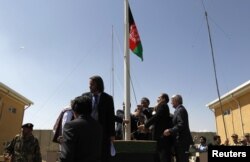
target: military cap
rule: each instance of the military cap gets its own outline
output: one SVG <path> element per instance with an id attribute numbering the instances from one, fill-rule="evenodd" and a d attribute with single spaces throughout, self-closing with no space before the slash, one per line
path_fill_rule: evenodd
<path id="1" fill-rule="evenodd" d="M 31 123 L 25 123 L 27 124 L 23 124 L 22 127 L 23 128 L 28 128 L 33 129 L 33 124 Z"/>
<path id="2" fill-rule="evenodd" d="M 250 137 L 250 133 L 245 133 L 244 137 L 245 136 L 246 137 Z"/>

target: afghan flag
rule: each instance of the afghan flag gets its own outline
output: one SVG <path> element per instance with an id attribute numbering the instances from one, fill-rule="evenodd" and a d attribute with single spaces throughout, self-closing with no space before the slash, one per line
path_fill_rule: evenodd
<path id="1" fill-rule="evenodd" d="M 130 5 L 129 8 L 129 46 L 133 53 L 135 54 L 139 57 L 140 57 L 143 62 L 143 50 L 139 34 L 135 23 L 133 17 L 132 13 L 130 9 Z"/>

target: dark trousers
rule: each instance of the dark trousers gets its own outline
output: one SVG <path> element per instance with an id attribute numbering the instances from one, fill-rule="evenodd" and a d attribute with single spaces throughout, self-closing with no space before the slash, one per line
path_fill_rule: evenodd
<path id="1" fill-rule="evenodd" d="M 158 152 L 159 157 L 159 161 L 162 162 L 171 162 L 171 149 L 163 149 Z"/>
<path id="2" fill-rule="evenodd" d="M 177 145 L 176 143 L 174 150 L 175 150 L 176 162 L 189 162 L 189 145 L 182 144 L 178 143 Z"/>
<path id="3" fill-rule="evenodd" d="M 107 139 L 103 141 L 102 149 L 101 162 L 109 162 L 111 157 L 110 148 L 111 147 L 110 143 L 110 139 L 109 138 L 105 138 Z"/>
<path id="4" fill-rule="evenodd" d="M 161 139 L 157 141 L 157 151 L 156 149 L 157 153 L 155 158 L 155 162 L 171 162 L 172 156 L 172 147 L 173 149 L 172 145 L 173 146 L 171 141 L 169 140 L 163 139 Z"/>

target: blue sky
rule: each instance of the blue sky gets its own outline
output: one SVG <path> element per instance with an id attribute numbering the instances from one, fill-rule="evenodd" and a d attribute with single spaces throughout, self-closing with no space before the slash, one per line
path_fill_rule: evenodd
<path id="1" fill-rule="evenodd" d="M 111 75 L 112 25 L 114 29 L 114 39 L 115 81 L 114 86 L 115 90 L 114 99 L 116 109 L 121 108 L 123 100 L 123 49 L 124 19 L 124 0 L 118 0 L 28 0 L 0 0 L 0 81 L 36 103 L 25 111 L 24 122 L 33 122 L 36 129 L 51 129 L 56 119 L 63 107 L 69 104 L 70 100 L 88 90 L 89 77 L 93 75 L 99 75 L 103 77 L 105 84 L 105 91 L 111 94 Z M 132 112 L 140 98 L 147 96 L 151 101 L 151 106 L 155 105 L 157 97 L 163 92 L 167 93 L 171 96 L 176 93 L 183 95 L 184 105 L 188 109 L 191 131 L 198 131 L 207 130 L 216 131 L 213 113 L 205 105 L 217 98 L 211 52 L 203 6 L 201 0 L 130 0 L 130 5 L 142 42 L 144 53 L 144 59 L 142 63 L 139 58 L 132 54 L 130 58 L 131 64 L 131 74 L 137 101 L 137 103 L 131 89 Z M 249 80 L 250 58 L 250 2 L 246 0 L 205 0 L 204 4 L 207 9 L 213 43 L 220 93 L 222 95 L 243 83 Z M 169 103 L 171 112 L 175 111 Z"/>

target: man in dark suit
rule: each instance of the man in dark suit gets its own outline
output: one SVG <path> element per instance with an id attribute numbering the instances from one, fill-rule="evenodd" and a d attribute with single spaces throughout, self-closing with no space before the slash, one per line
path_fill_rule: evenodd
<path id="1" fill-rule="evenodd" d="M 92 103 L 91 99 L 87 96 L 79 96 L 74 99 L 71 104 L 74 115 L 76 119 L 72 121 L 67 122 L 64 126 L 63 131 L 63 137 L 61 147 L 60 162 L 100 162 L 101 158 L 102 138 L 102 130 L 100 124 L 95 120 L 91 116 L 92 107 Z"/>
<path id="2" fill-rule="evenodd" d="M 193 141 L 189 127 L 188 114 L 185 108 L 182 104 L 183 104 L 182 96 L 180 95 L 174 95 L 171 99 L 171 103 L 175 109 L 175 111 L 173 117 L 173 127 L 165 130 L 164 133 L 165 136 L 175 135 L 175 142 L 174 147 L 176 158 L 176 162 L 188 162 L 189 160 L 189 155 L 188 153 L 190 145 L 194 144 L 193 143 Z"/>
<path id="3" fill-rule="evenodd" d="M 108 162 L 111 156 L 110 150 L 111 144 L 115 138 L 115 121 L 114 108 L 113 97 L 108 94 L 104 92 L 104 84 L 102 78 L 99 76 L 91 76 L 89 84 L 90 92 L 82 94 L 88 96 L 92 98 L 92 111 L 91 116 L 98 121 L 101 125 L 103 131 L 103 135 L 102 140 L 103 138 L 102 145 L 102 162 Z"/>
<path id="4" fill-rule="evenodd" d="M 156 113 L 145 123 L 145 126 L 142 125 L 137 127 L 140 129 L 143 128 L 148 129 L 152 124 L 153 126 L 152 135 L 152 139 L 157 141 L 157 152 L 158 154 L 155 161 L 158 162 L 171 162 L 171 151 L 173 144 L 173 140 L 171 136 L 165 137 L 167 136 L 163 136 L 163 134 L 164 130 L 172 127 L 172 119 L 170 116 L 169 108 L 167 104 L 169 102 L 169 98 L 167 94 L 166 93 L 162 93 L 158 98 L 157 103 L 158 101 L 158 105 L 155 108 Z"/>
<path id="5" fill-rule="evenodd" d="M 145 116 L 146 117 L 146 121 L 150 119 L 152 116 L 153 108 L 148 106 L 150 105 L 150 101 L 147 97 L 143 97 L 141 100 L 141 104 L 140 104 L 142 108 L 142 112 Z"/>

